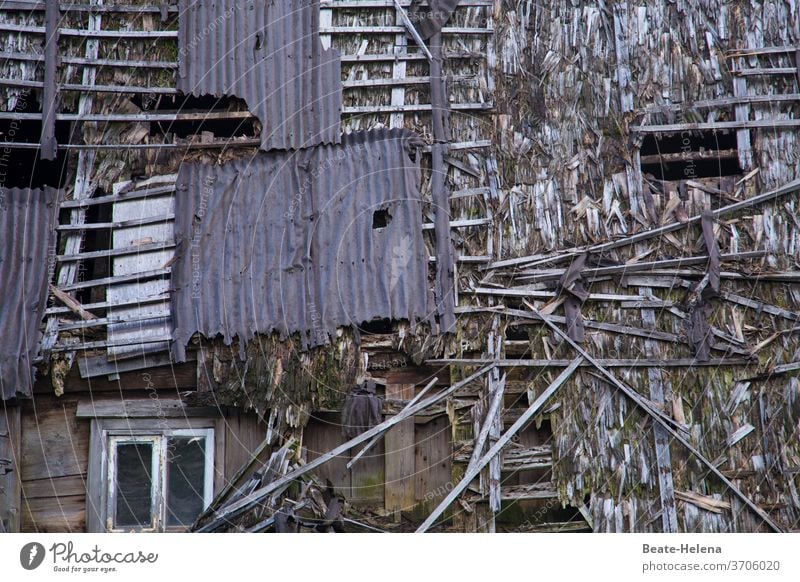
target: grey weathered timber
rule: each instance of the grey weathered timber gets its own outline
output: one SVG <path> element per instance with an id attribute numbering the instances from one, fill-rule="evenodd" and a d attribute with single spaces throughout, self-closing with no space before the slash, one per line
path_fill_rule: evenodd
<path id="1" fill-rule="evenodd" d="M 60 14 L 58 0 L 46 0 L 45 21 L 46 25 L 45 30 L 46 39 L 45 46 L 45 64 L 42 100 L 43 108 L 40 144 L 41 145 L 40 156 L 42 160 L 54 160 L 57 152 L 57 144 L 55 133 L 56 114 L 58 110 L 58 50 Z"/>
<path id="2" fill-rule="evenodd" d="M 377 435 L 371 440 L 347 463 L 346 467 L 349 469 L 371 448 L 380 440 L 382 433 Z M 402 412 L 414 405 L 438 382 L 438 378 L 435 377 L 415 396 L 411 399 L 401 412 Z"/>
<path id="3" fill-rule="evenodd" d="M 479 378 L 494 368 L 494 365 L 489 365 L 472 374 L 466 378 L 452 385 L 445 390 L 424 400 L 368 430 L 356 437 L 340 445 L 311 461 L 302 467 L 290 472 L 281 478 L 255 491 L 234 503 L 221 509 L 217 517 L 211 522 L 197 531 L 213 531 L 226 520 L 230 519 L 268 496 L 280 488 L 338 456 L 367 441 L 395 425 L 453 394 L 462 387 Z"/>
<path id="4" fill-rule="evenodd" d="M 663 533 L 678 533 L 678 526 L 677 507 L 675 501 L 672 467 L 669 443 L 669 435 L 659 424 L 654 424 L 653 428 L 661 503 L 662 509 L 661 513 L 662 529 Z M 663 406 L 665 402 L 665 384 L 660 368 L 648 368 L 650 399 L 657 404 Z M 648 339 L 645 343 L 645 350 L 648 358 L 662 359 L 661 348 L 658 343 Z M 656 315 L 654 309 L 642 309 L 642 321 L 649 328 L 656 328 Z M 640 293 L 647 294 L 650 289 L 640 288 Z"/>
<path id="5" fill-rule="evenodd" d="M 471 468 L 467 470 L 461 481 L 451 490 L 447 496 L 418 528 L 415 533 L 422 533 L 428 530 L 449 506 L 481 471 L 502 449 L 542 408 L 549 399 L 569 378 L 580 366 L 583 357 L 575 358 L 569 367 L 562 371 L 559 375 L 528 408 L 523 414 Z"/>
<path id="6" fill-rule="evenodd" d="M 702 216 L 698 214 L 683 222 L 677 222 L 641 232 L 618 240 L 597 244 L 574 248 L 562 254 L 547 256 L 538 255 L 498 261 L 487 266 L 488 269 L 493 269 L 524 264 L 530 267 L 538 264 L 563 262 L 578 254 L 585 252 L 594 253 L 600 253 L 618 248 L 627 246 L 687 227 L 700 222 Z M 774 189 L 739 202 L 733 203 L 711 211 L 711 215 L 715 220 L 743 209 L 752 207 L 790 194 L 800 189 L 800 179 L 796 179 Z"/>
<path id="7" fill-rule="evenodd" d="M 769 517 L 764 510 L 757 505 L 748 497 L 709 460 L 672 426 L 675 422 L 650 404 L 637 393 L 618 379 L 610 372 L 598 363 L 579 345 L 575 342 L 563 331 L 551 321 L 549 317 L 539 314 L 543 321 L 556 333 L 598 369 L 598 371 L 648 414 L 654 421 L 662 426 L 674 439 L 680 443 L 692 454 L 697 458 L 758 516 L 775 532 L 783 532 L 782 528 Z"/>

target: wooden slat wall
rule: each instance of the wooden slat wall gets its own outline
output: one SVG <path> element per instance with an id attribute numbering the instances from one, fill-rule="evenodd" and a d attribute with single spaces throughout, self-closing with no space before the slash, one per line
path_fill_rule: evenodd
<path id="1" fill-rule="evenodd" d="M 4 461 L 0 465 L 0 532 L 18 532 L 20 527 L 20 510 L 21 510 L 19 461 L 20 449 L 20 408 L 4 404 L 0 412 L 0 461 Z"/>
<path id="2" fill-rule="evenodd" d="M 110 325 L 108 335 L 110 342 L 119 342 L 139 338 L 165 337 L 170 335 L 170 307 L 168 301 L 158 303 L 149 303 L 133 307 L 110 309 L 109 316 L 134 322 Z M 169 215 L 174 212 L 174 197 L 157 197 L 114 203 L 112 220 L 117 223 Z M 128 248 L 137 244 L 166 243 L 173 239 L 174 221 L 161 222 L 113 230 L 113 248 Z M 141 253 L 117 257 L 113 260 L 113 276 L 129 275 L 163 268 L 174 256 L 174 248 L 161 251 Z M 167 279 L 151 279 L 146 281 L 115 285 L 108 288 L 108 301 L 124 301 L 161 295 L 168 292 L 170 283 Z M 135 346 L 109 347 L 109 357 L 128 357 L 144 353 L 163 351 L 169 348 L 167 343 L 136 344 Z M 151 318 L 157 316 L 164 319 L 150 319 L 138 322 L 141 318 Z"/>
<path id="3" fill-rule="evenodd" d="M 224 482 L 223 486 L 227 485 L 241 467 L 246 463 L 251 460 L 252 452 L 256 450 L 266 437 L 266 425 L 260 421 L 254 413 L 246 413 L 241 412 L 226 415 L 224 419 L 225 435 Z M 220 468 L 219 461 L 216 468 Z"/>
<path id="4" fill-rule="evenodd" d="M 88 468 L 89 422 L 76 419 L 77 399 L 38 396 L 33 402 L 24 403 L 21 425 L 22 531 L 31 532 L 85 532 L 85 481 Z"/>
<path id="5" fill-rule="evenodd" d="M 415 496 L 414 470 L 415 466 L 415 433 L 414 418 L 409 418 L 390 429 L 385 436 L 385 474 L 386 478 L 385 489 L 385 506 L 387 510 L 396 512 L 404 510 L 409 510 L 414 506 Z M 414 384 L 389 384 L 386 388 L 386 399 L 409 400 L 414 398 L 415 393 Z"/>
<path id="6" fill-rule="evenodd" d="M 396 509 L 420 513 L 425 507 L 432 508 L 447 494 L 451 479 L 451 460 L 452 452 L 450 423 L 445 415 L 426 422 L 412 425 L 410 445 L 400 448 L 391 442 L 392 437 L 387 434 L 387 446 L 382 439 L 359 459 L 350 471 L 345 467 L 352 455 L 336 457 L 316 470 L 315 474 L 323 481 L 330 480 L 337 492 L 343 495 L 351 502 L 363 505 L 389 507 L 388 495 L 394 495 Z M 304 431 L 304 453 L 308 462 L 344 442 L 341 432 L 339 415 L 334 413 L 317 413 Z M 407 471 L 400 477 L 388 478 L 389 470 L 387 465 L 392 463 L 393 454 L 385 454 L 385 450 L 394 450 L 396 454 L 408 455 Z M 402 484 L 402 501 L 391 490 L 398 490 Z M 358 453 L 359 447 L 352 454 Z"/>

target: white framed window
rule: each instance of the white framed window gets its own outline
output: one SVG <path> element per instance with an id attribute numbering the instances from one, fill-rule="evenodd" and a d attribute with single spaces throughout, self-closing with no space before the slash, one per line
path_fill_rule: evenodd
<path id="1" fill-rule="evenodd" d="M 162 431 L 158 434 L 108 435 L 106 531 L 167 531 L 171 529 L 183 530 L 189 527 L 195 519 L 210 503 L 213 496 L 214 438 L 213 429 L 178 429 Z"/>
<path id="2" fill-rule="evenodd" d="M 153 532 L 186 531 L 200 514 L 212 501 L 220 476 L 215 469 L 215 458 L 221 454 L 219 440 L 216 436 L 218 424 L 214 419 L 189 418 L 185 419 L 146 418 L 124 419 L 97 418 L 92 421 L 87 502 L 87 531 L 92 532 Z"/>

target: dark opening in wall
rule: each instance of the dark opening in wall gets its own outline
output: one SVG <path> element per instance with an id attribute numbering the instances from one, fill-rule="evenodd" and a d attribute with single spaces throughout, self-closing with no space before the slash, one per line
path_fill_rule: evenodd
<path id="1" fill-rule="evenodd" d="M 253 117 L 243 118 L 240 114 L 226 117 L 225 113 L 247 112 L 245 100 L 229 97 L 218 98 L 208 95 L 200 97 L 179 95 L 154 97 L 145 94 L 137 96 L 131 100 L 145 112 L 156 113 L 197 114 L 198 119 L 188 120 L 150 122 L 151 136 L 173 134 L 180 138 L 185 138 L 205 132 L 212 132 L 217 138 L 246 137 L 256 137 L 258 133 L 255 128 Z"/>
<path id="2" fill-rule="evenodd" d="M 58 149 L 56 159 L 51 161 L 41 160 L 38 148 L 16 148 L 12 146 L 0 148 L 0 188 L 39 188 L 44 186 L 63 187 L 67 180 L 67 162 L 68 150 L 62 147 Z M 21 144 L 39 144 L 43 122 L 39 119 L 26 119 L 10 120 L 2 119 L 0 123 L 0 141 Z M 29 96 L 25 99 L 20 98 L 15 109 L 16 113 L 41 113 L 41 109 L 32 97 Z M 59 144 L 69 143 L 70 122 L 56 122 L 55 134 Z"/>
<path id="3" fill-rule="evenodd" d="M 81 261 L 77 265 L 76 282 L 80 282 L 108 277 L 111 273 L 112 257 L 107 256 Z M 91 252 L 111 249 L 111 230 L 104 228 L 88 228 L 80 234 L 82 238 L 81 252 Z M 85 222 L 87 225 L 110 222 L 112 217 L 112 207 L 109 203 L 100 205 L 91 205 L 86 208 Z M 76 292 L 76 297 L 82 304 L 94 303 L 106 301 L 106 286 L 81 289 Z M 70 224 L 71 209 L 65 209 L 60 212 L 59 224 Z M 76 234 L 76 231 L 61 231 L 61 239 L 59 243 L 60 252 L 64 253 L 64 243 L 70 234 Z M 108 194 L 98 189 L 93 196 L 98 197 Z"/>
<path id="4" fill-rule="evenodd" d="M 742 173 L 738 159 L 736 133 L 732 131 L 702 131 L 668 135 L 647 135 L 644 139 L 640 150 L 642 173 L 651 175 L 660 180 L 675 181 L 738 175 Z"/>
<path id="5" fill-rule="evenodd" d="M 359 331 L 365 335 L 370 335 L 389 334 L 393 333 L 393 327 L 391 319 L 375 319 L 371 321 L 363 323 L 359 326 Z"/>
<path id="6" fill-rule="evenodd" d="M 392 217 L 390 214 L 388 209 L 378 209 L 373 214 L 372 229 L 378 229 L 387 227 L 391 221 Z"/>

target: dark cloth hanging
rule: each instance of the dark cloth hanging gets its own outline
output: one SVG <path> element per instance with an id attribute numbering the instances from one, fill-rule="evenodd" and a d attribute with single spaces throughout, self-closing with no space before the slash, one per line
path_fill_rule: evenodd
<path id="1" fill-rule="evenodd" d="M 448 22 L 459 3 L 459 0 L 429 0 L 428 6 L 421 6 L 410 14 L 412 22 L 423 39 L 427 40 L 437 33 L 441 31 L 444 25 Z"/>
<path id="2" fill-rule="evenodd" d="M 354 438 L 378 424 L 382 421 L 382 400 L 376 393 L 375 381 L 368 380 L 355 388 L 347 397 L 344 404 L 342 414 L 342 433 L 344 437 L 349 439 Z"/>

